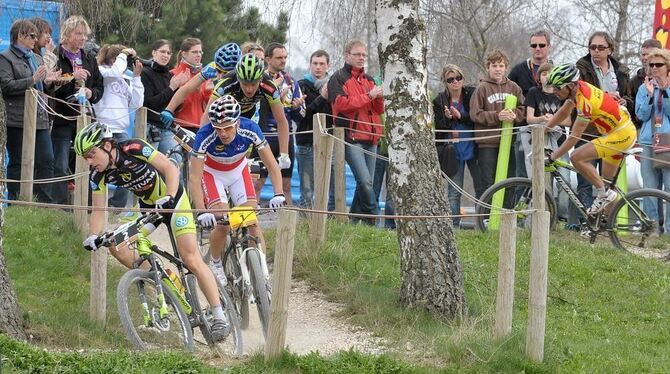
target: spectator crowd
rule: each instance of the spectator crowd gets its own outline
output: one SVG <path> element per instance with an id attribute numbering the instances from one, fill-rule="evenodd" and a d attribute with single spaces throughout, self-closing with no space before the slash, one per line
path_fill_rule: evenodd
<path id="1" fill-rule="evenodd" d="M 42 179 L 69 176 L 74 171 L 72 145 L 76 130 L 76 117 L 85 109 L 98 121 L 106 124 L 118 142 L 128 139 L 134 111 L 143 106 L 148 108 L 146 139 L 179 166 L 185 161 L 171 132 L 160 114 L 168 112 L 182 128 L 195 132 L 207 118 L 207 107 L 238 64 L 261 62 L 264 80 L 253 103 L 238 99 L 243 111 L 261 127 L 280 166 L 286 201 L 291 204 L 291 177 L 296 163 L 300 182 L 300 205 L 311 207 L 314 195 L 313 115 L 327 113 L 326 126 L 345 127 L 345 158 L 355 178 L 356 186 L 350 212 L 379 215 L 379 199 L 388 163 L 375 156 L 387 154 L 383 133 L 384 95 L 380 82 L 366 73 L 367 46 L 359 40 L 348 41 L 344 49 L 344 66 L 331 67 L 331 55 L 325 50 L 315 50 L 309 57 L 307 74 L 299 80 L 287 71 L 288 49 L 280 43 L 269 43 L 265 48 L 256 42 L 222 44 L 209 65 L 200 39 L 188 37 L 175 49 L 169 41 L 161 38 L 152 44 L 151 58 L 142 60 L 131 46 L 118 45 L 90 46 L 91 29 L 83 16 L 71 16 L 60 25 L 59 45 L 52 45 L 51 25 L 41 18 L 15 20 L 10 29 L 11 46 L 0 53 L 0 86 L 7 115 L 8 180 Z M 550 34 L 540 29 L 528 37 L 528 58 L 513 65 L 503 50 L 490 50 L 484 61 L 485 71 L 476 86 L 468 85 L 462 68 L 446 60 L 439 76 L 444 88 L 433 100 L 435 143 L 441 168 L 453 182 L 447 191 L 452 214 L 461 214 L 461 191 L 469 174 L 476 198 L 494 183 L 500 150 L 500 130 L 502 121 L 511 121 L 517 126 L 547 122 L 563 104 L 547 87 L 547 77 L 552 68 Z M 617 45 L 607 32 L 594 32 L 588 39 L 586 54 L 575 62 L 581 79 L 605 91 L 632 114 L 639 133 L 639 144 L 651 146 L 654 134 L 670 132 L 670 53 L 655 39 L 646 40 L 639 49 L 642 68 L 632 73 L 613 56 Z M 30 89 L 42 98 L 38 106 L 33 176 L 21 175 L 25 93 Z M 523 127 L 513 143 L 507 168 L 509 177 L 530 175 L 530 132 Z M 68 204 L 72 181 L 35 184 L 34 197 L 41 202 Z M 649 159 L 640 161 L 644 187 L 670 189 L 670 168 L 656 168 Z M 558 148 L 570 134 L 570 119 L 546 136 L 548 148 Z M 578 196 L 587 207 L 593 200 L 592 185 L 578 174 Z M 118 187 L 109 199 L 110 206 L 123 207 L 129 205 L 128 192 Z M 577 226 L 576 215 L 566 204 L 559 204 L 570 228 Z M 19 183 L 8 183 L 8 199 L 18 199 Z M 387 192 L 385 208 L 387 214 L 393 214 L 393 198 Z M 506 98 L 512 94 L 517 99 L 515 108 L 505 108 Z M 285 125 L 296 134 L 289 137 L 287 149 L 283 138 Z M 576 148 L 593 138 L 597 132 L 590 129 Z M 376 219 L 357 219 L 363 223 L 375 225 Z M 652 157 L 650 146 L 645 148 L 645 156 Z M 235 61 L 217 62 L 236 55 Z M 395 223 L 388 219 L 386 227 L 393 228 Z M 567 202 L 567 197 L 559 195 L 559 201 Z M 267 91 L 270 84 L 277 92 Z M 245 82 L 237 82 L 243 90 Z"/>

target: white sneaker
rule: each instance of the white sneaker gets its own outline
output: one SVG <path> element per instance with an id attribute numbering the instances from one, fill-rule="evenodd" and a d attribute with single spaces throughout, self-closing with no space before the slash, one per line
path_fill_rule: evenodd
<path id="1" fill-rule="evenodd" d="M 587 211 L 588 214 L 595 214 L 600 212 L 610 203 L 617 199 L 617 194 L 614 190 L 610 189 L 606 192 L 606 196 L 597 196 L 594 200 L 592 205 Z"/>
<path id="2" fill-rule="evenodd" d="M 226 283 L 226 278 L 225 273 L 223 267 L 222 261 L 214 262 L 216 261 L 210 261 L 210 267 L 214 275 L 219 281 L 223 285 L 227 284 Z"/>

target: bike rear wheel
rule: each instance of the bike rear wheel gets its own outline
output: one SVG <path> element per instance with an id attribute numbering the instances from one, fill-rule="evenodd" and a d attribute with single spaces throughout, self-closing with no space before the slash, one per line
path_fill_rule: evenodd
<path id="1" fill-rule="evenodd" d="M 238 314 L 233 303 L 224 286 L 216 279 L 221 305 L 223 310 L 230 325 L 230 334 L 222 341 L 216 342 L 212 339 L 210 331 L 213 318 L 207 303 L 202 305 L 199 298 L 199 289 L 196 277 L 192 274 L 188 274 L 185 278 L 192 296 L 191 304 L 194 310 L 200 311 L 199 316 L 200 322 L 198 326 L 208 345 L 217 351 L 220 356 L 240 356 L 243 352 L 243 346 L 242 331 Z M 206 300 L 203 294 L 202 299 Z"/>
<path id="2" fill-rule="evenodd" d="M 636 254 L 654 257 L 660 257 L 670 255 L 670 232 L 664 228 L 670 227 L 668 220 L 670 216 L 670 194 L 661 190 L 651 189 L 640 189 L 626 195 L 626 200 L 620 199 L 614 203 L 608 218 L 610 240 L 615 246 L 626 251 Z"/>
<path id="3" fill-rule="evenodd" d="M 155 281 L 154 272 L 140 269 L 133 269 L 125 273 L 120 280 L 117 289 L 117 299 L 119 315 L 123 328 L 129 340 L 135 348 L 143 350 L 156 349 L 180 349 L 185 348 L 192 352 L 194 348 L 192 329 L 187 316 L 176 297 L 164 280 L 160 281 L 161 286 L 167 308 L 166 313 L 162 317 L 160 312 L 161 306 L 158 289 Z"/>
<path id="4" fill-rule="evenodd" d="M 242 329 L 247 329 L 249 325 L 249 301 L 247 293 L 245 293 L 243 281 L 239 262 L 237 257 L 234 253 L 234 249 L 229 252 L 225 265 L 224 271 L 227 278 L 227 283 L 225 287 L 229 296 L 231 296 L 233 302 L 239 315 Z"/>
<path id="5" fill-rule="evenodd" d="M 270 314 L 270 288 L 269 281 L 265 279 L 262 269 L 261 260 L 261 256 L 256 248 L 253 248 L 247 251 L 247 262 L 251 279 L 255 301 L 264 336 L 267 340 L 267 335 L 269 326 Z"/>
<path id="6" fill-rule="evenodd" d="M 504 191 L 504 199 L 503 208 L 511 210 L 520 211 L 517 215 L 517 227 L 524 229 L 531 229 L 532 214 L 529 212 L 521 212 L 533 209 L 532 202 L 532 182 L 529 178 L 514 177 L 495 184 L 490 187 L 481 195 L 480 199 L 484 205 L 478 204 L 476 210 L 477 215 L 476 220 L 478 229 L 482 231 L 487 231 L 489 227 L 490 218 L 489 214 L 491 210 L 488 206 L 492 203 L 493 197 L 498 191 Z M 545 190 L 545 209 L 550 212 L 550 224 L 553 229 L 555 223 L 557 214 L 556 205 L 550 192 Z"/>

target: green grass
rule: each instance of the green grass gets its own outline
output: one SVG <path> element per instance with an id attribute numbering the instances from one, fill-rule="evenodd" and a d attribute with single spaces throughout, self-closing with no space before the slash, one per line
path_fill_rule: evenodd
<path id="1" fill-rule="evenodd" d="M 438 318 L 418 310 L 406 309 L 399 300 L 400 269 L 397 240 L 394 232 L 359 226 L 329 223 L 327 241 L 318 249 L 308 240 L 308 227 L 300 224 L 296 238 L 294 275 L 307 281 L 332 299 L 344 303 L 343 316 L 388 340 L 390 353 L 378 357 L 346 351 L 327 359 L 316 354 L 301 356 L 286 353 L 280 359 L 265 363 L 260 355 L 227 370 L 237 373 L 404 373 L 471 372 L 670 372 L 670 356 L 666 347 L 670 332 L 664 327 L 670 316 L 668 289 L 670 283 L 670 267 L 657 261 L 640 258 L 610 249 L 594 248 L 566 232 L 554 232 L 550 250 L 546 345 L 544 364 L 533 364 L 523 356 L 527 314 L 529 234 L 521 234 L 518 239 L 513 333 L 508 340 L 496 343 L 491 338 L 497 270 L 497 235 L 466 231 L 458 232 L 458 247 L 465 274 L 468 315 L 463 320 L 454 322 Z M 126 339 L 119 326 L 115 302 L 115 286 L 123 270 L 119 267 L 108 267 L 108 327 L 102 328 L 88 320 L 90 254 L 81 248 L 81 239 L 67 213 L 10 207 L 6 212 L 4 248 L 9 270 L 30 332 L 40 346 L 61 349 L 86 349 L 86 354 L 58 353 L 51 355 L 0 337 L 0 352 L 3 368 L 17 371 L 52 372 L 51 368 L 66 372 L 161 372 L 170 367 L 207 371 L 211 368 L 198 364 L 192 356 L 183 354 L 142 355 L 120 351 L 94 353 L 91 349 L 127 348 Z M 266 232 L 270 249 L 274 247 L 274 232 Z"/>
<path id="2" fill-rule="evenodd" d="M 421 311 L 404 308 L 399 301 L 400 269 L 397 240 L 394 232 L 361 226 L 344 225 L 329 221 L 327 241 L 318 249 L 309 241 L 307 225 L 300 225 L 296 239 L 294 275 L 305 279 L 332 299 L 345 303 L 344 315 L 354 322 L 389 340 L 392 346 L 414 362 L 436 365 L 448 371 L 541 372 L 659 372 L 670 370 L 670 355 L 666 347 L 670 332 L 663 324 L 670 319 L 670 300 L 667 292 L 670 281 L 670 267 L 658 261 L 640 258 L 607 248 L 594 248 L 565 231 L 554 232 L 550 248 L 545 360 L 541 365 L 530 362 L 523 356 L 527 318 L 528 277 L 530 238 L 527 232 L 518 236 L 513 334 L 501 344 L 491 340 L 497 272 L 497 235 L 463 230 L 457 233 L 458 248 L 464 271 L 466 292 L 469 310 L 465 320 L 456 322 L 440 319 Z"/>
<path id="3" fill-rule="evenodd" d="M 44 209 L 39 210 L 15 207 L 11 207 L 5 210 L 5 233 L 4 248 L 9 274 L 13 282 L 28 329 L 28 333 L 33 335 L 34 342 L 55 347 L 72 348 L 100 348 L 127 347 L 125 335 L 121 330 L 116 307 L 116 286 L 124 269 L 116 266 L 109 266 L 107 278 L 107 327 L 103 328 L 89 319 L 90 259 L 90 253 L 83 249 L 81 235 L 77 232 L 70 214 L 63 212 Z"/>
<path id="4" fill-rule="evenodd" d="M 204 364 L 192 356 L 179 352 L 158 352 L 146 353 L 115 351 L 111 352 L 90 352 L 86 353 L 66 352 L 48 352 L 8 338 L 0 334 L 0 372 L 16 373 L 106 373 L 130 374 L 135 373 L 216 373 L 221 371 Z"/>

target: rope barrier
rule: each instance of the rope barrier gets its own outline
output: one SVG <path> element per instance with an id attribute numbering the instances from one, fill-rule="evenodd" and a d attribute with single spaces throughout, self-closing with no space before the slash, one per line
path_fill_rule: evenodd
<path id="1" fill-rule="evenodd" d="M 496 215 L 531 213 L 537 211 L 533 209 L 519 211 L 507 210 L 503 210 L 483 214 L 443 215 L 418 215 L 414 216 L 400 215 L 380 215 L 327 211 L 304 208 L 292 207 L 285 207 L 277 209 L 254 207 L 240 207 L 236 209 L 170 209 L 127 207 L 99 207 L 76 205 L 57 204 L 4 199 L 3 197 L 0 202 L 11 205 L 57 209 L 84 210 L 111 212 L 128 212 L 145 213 L 149 212 L 166 213 L 199 213 L 203 212 L 216 213 L 228 213 L 234 211 L 248 211 L 263 212 L 283 210 L 288 210 L 312 214 L 316 214 L 353 217 L 362 218 L 378 218 L 406 220 L 417 219 L 439 219 L 460 217 L 461 218 Z"/>
<path id="2" fill-rule="evenodd" d="M 84 176 L 89 174 L 88 170 L 87 172 L 76 173 L 64 176 L 58 177 L 39 179 L 17 180 L 0 178 L 0 183 L 23 183 L 44 184 L 57 182 L 61 182 L 69 180 L 73 180 L 79 177 Z"/>

